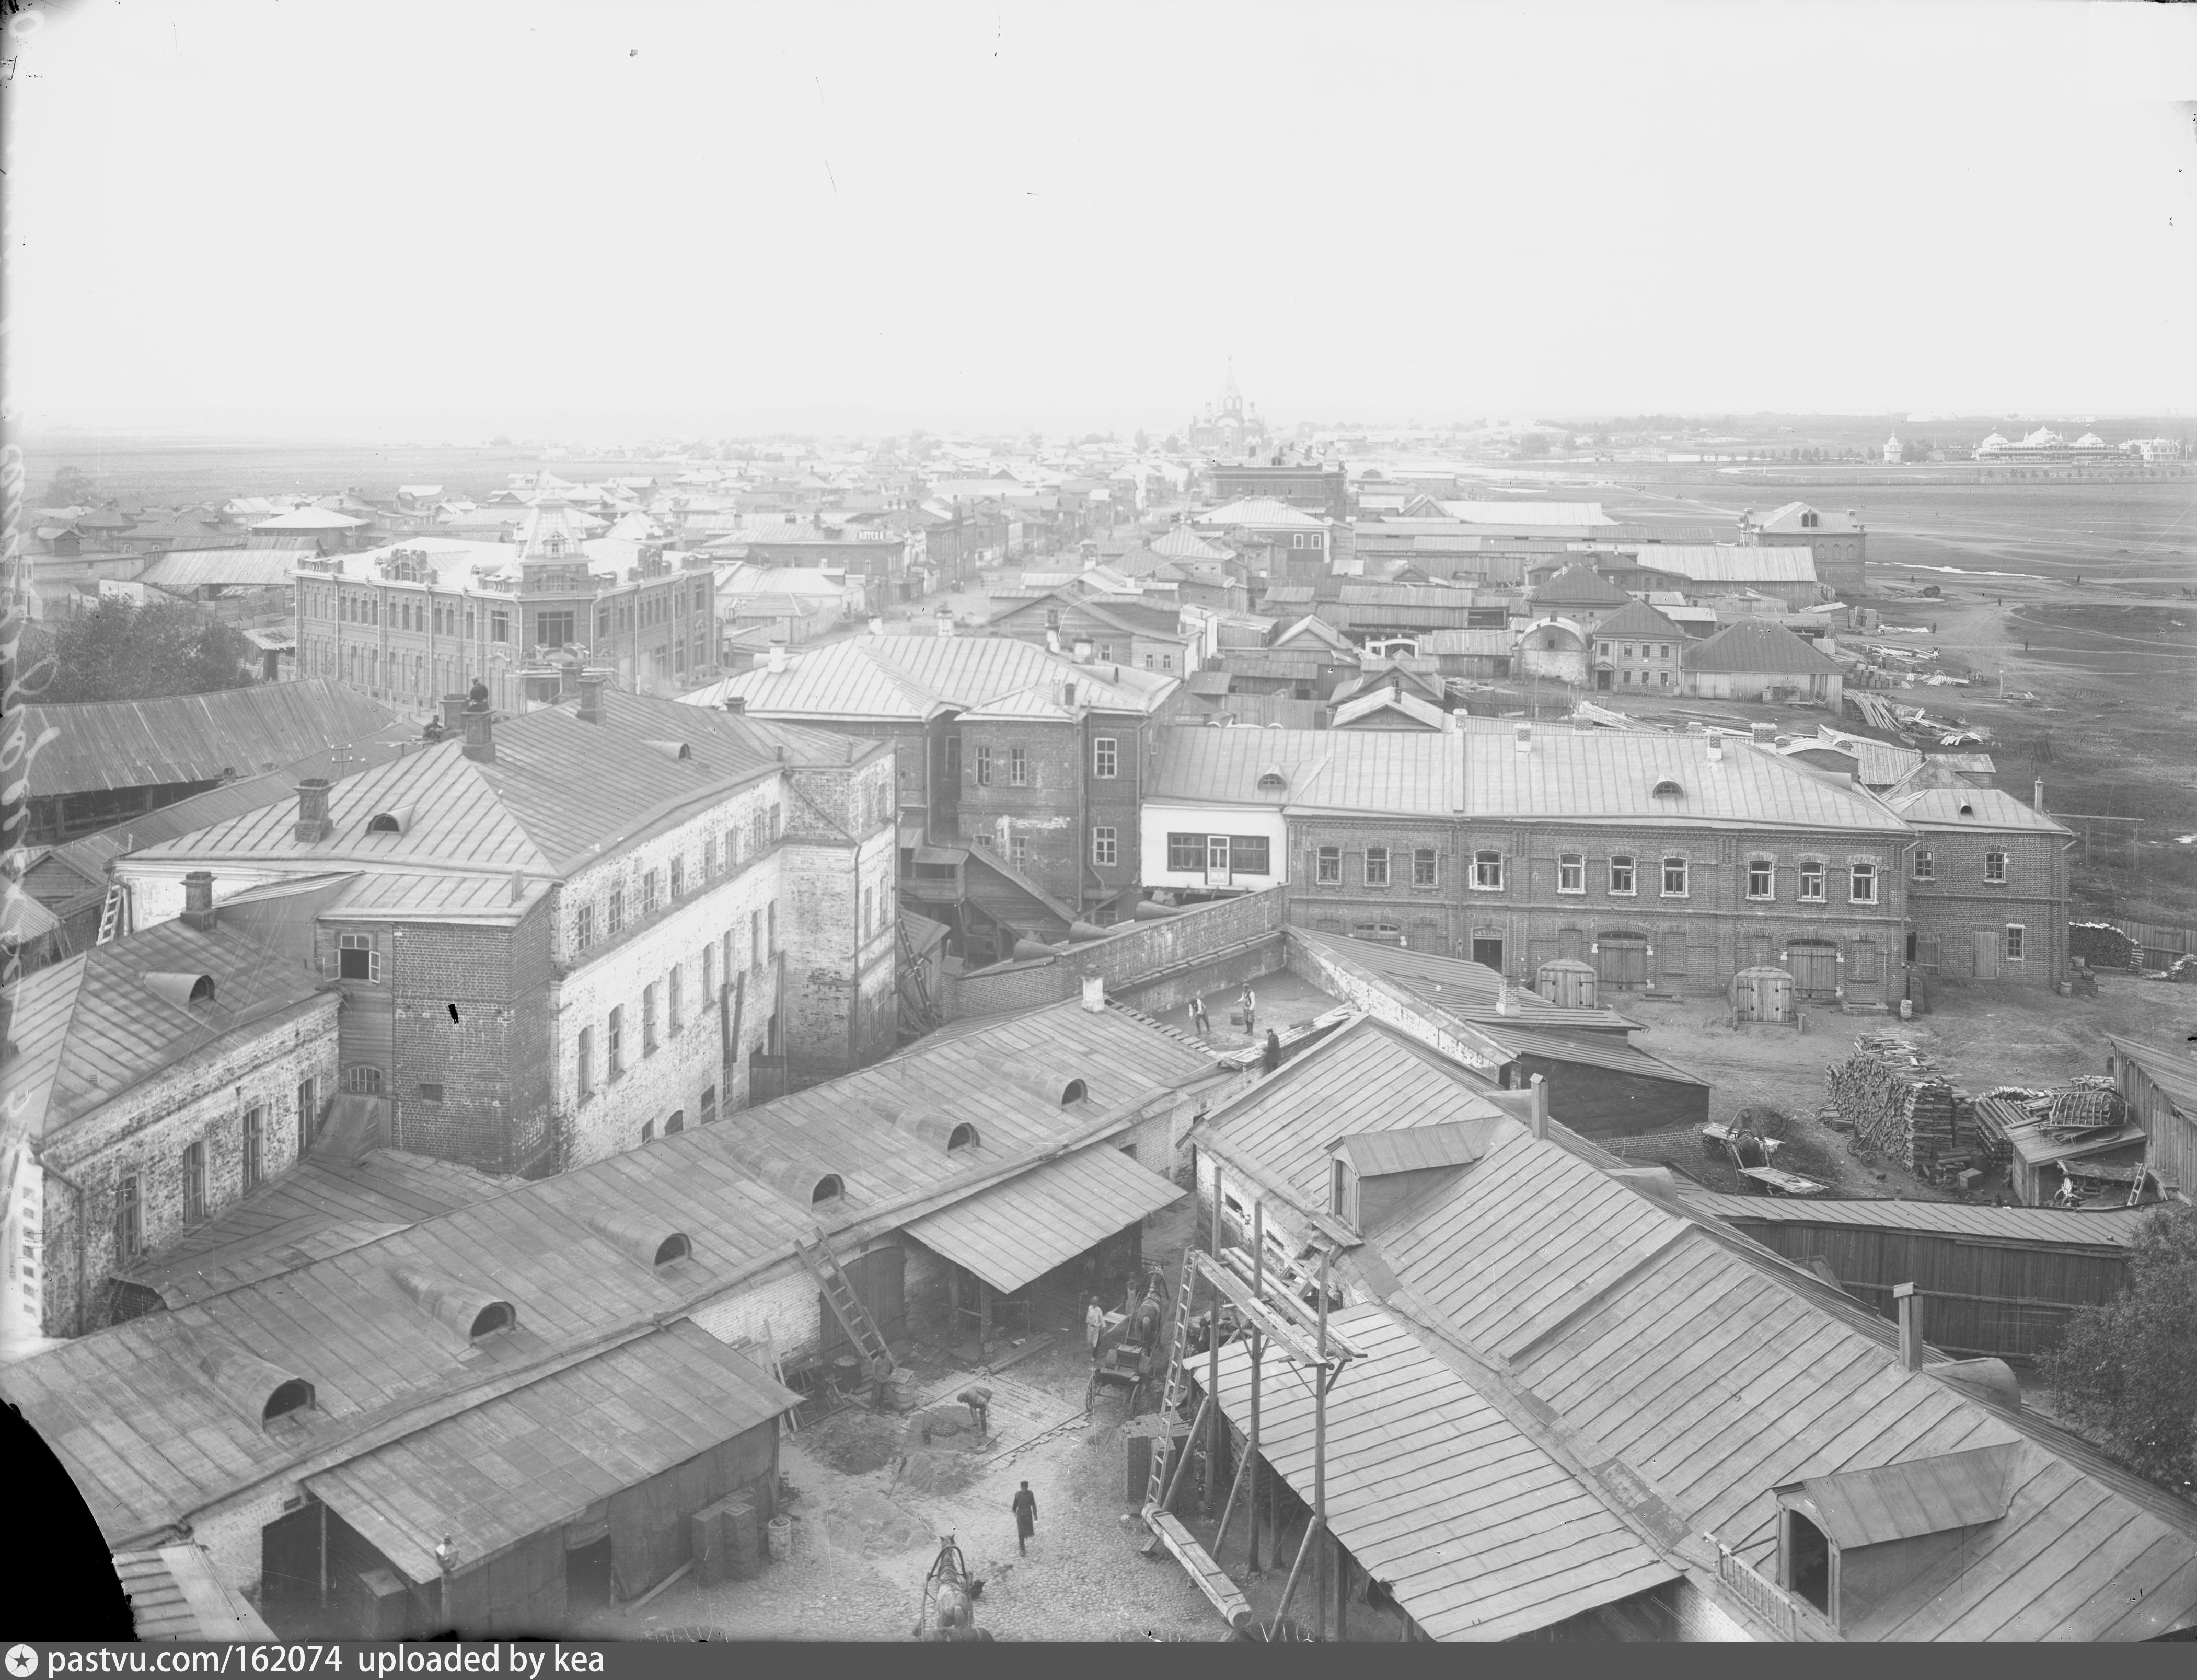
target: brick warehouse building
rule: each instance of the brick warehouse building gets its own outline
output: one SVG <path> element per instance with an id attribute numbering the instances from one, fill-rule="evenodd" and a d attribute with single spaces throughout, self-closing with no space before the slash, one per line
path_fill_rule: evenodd
<path id="1" fill-rule="evenodd" d="M 896 1043 L 891 752 L 870 744 L 618 693 L 593 675 L 577 702 L 508 719 L 462 713 L 467 734 L 338 782 L 301 785 L 297 802 L 264 808 L 127 855 L 117 863 L 146 924 L 177 913 L 187 873 L 210 871 L 217 899 L 258 915 L 277 900 L 311 921 L 317 970 L 340 988 L 343 1089 L 384 1105 L 388 1144 L 491 1171 L 537 1175 L 606 1156 L 754 1099 L 872 1061 Z"/>
<path id="2" fill-rule="evenodd" d="M 1907 909 L 1905 860 L 1915 834 L 1897 813 L 1844 779 L 1813 774 L 1743 739 L 1459 725 L 1438 736 L 1261 731 L 1247 760 L 1215 790 L 1239 789 L 1240 823 L 1205 799 L 1147 826 L 1148 871 L 1179 826 L 1257 834 L 1280 805 L 1292 925 L 1471 959 L 1529 984 L 1540 964 L 1559 957 L 1591 961 L 1607 988 L 1721 992 L 1738 969 L 1769 963 L 1789 969 L 1803 997 L 1880 1003 L 1900 996 Z"/>
<path id="3" fill-rule="evenodd" d="M 2067 966 L 2067 848 L 2073 837 L 2067 828 L 2001 790 L 1958 785 L 1891 791 L 1885 801 L 1917 834 L 1908 871 L 1908 959 L 1928 971 L 1957 978 L 2011 980 L 2051 988 L 2059 982 Z"/>
<path id="4" fill-rule="evenodd" d="M 424 710 L 478 678 L 500 710 L 517 710 L 525 701 L 521 673 L 548 653 L 575 648 L 588 665 L 613 673 L 619 687 L 665 695 L 713 678 L 718 669 L 714 571 L 706 556 L 669 556 L 660 545 L 646 545 L 626 570 L 586 555 L 566 501 L 545 495 L 528 512 L 513 543 L 480 543 L 420 536 L 365 553 L 302 559 L 293 569 L 293 629 L 301 675 L 328 678 L 398 705 Z"/>

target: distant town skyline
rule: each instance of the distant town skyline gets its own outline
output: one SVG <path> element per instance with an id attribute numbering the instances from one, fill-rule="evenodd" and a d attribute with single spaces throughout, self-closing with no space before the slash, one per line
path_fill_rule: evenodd
<path id="1" fill-rule="evenodd" d="M 771 430 L 828 415 L 842 431 L 983 424 L 1076 431 L 1174 428 L 1218 392 L 1226 358 L 1270 421 L 1348 414 L 1392 425 L 1485 414 L 1865 413 L 1894 392 L 1891 413 L 2159 414 L 2197 405 L 2197 325 L 2171 300 L 2197 293 L 2197 9 L 1986 5 L 1108 8 L 955 7 L 389 6 L 362 32 L 354 9 L 320 0 L 67 4 L 13 18 L 9 397 L 16 423 L 314 434 L 432 431 L 480 414 L 475 432 L 551 432 L 561 414 L 749 416 Z"/>

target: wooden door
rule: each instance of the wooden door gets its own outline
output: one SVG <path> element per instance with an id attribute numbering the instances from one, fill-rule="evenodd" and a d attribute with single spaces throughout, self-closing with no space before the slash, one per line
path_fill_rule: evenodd
<path id="1" fill-rule="evenodd" d="M 1789 947 L 1786 967 L 1793 975 L 1795 993 L 1803 997 L 1823 998 L 1831 996 L 1838 988 L 1836 947 L 1827 943 L 1803 943 L 1795 941 Z"/>
<path id="2" fill-rule="evenodd" d="M 1498 938 L 1475 937 L 1471 942 L 1471 957 L 1473 961 L 1499 971 L 1503 970 L 1504 952 L 1504 941 Z"/>
<path id="3" fill-rule="evenodd" d="M 1997 979 L 2000 972 L 2000 934 L 1996 930 L 1980 930 L 1973 931 L 1973 976 L 1980 979 Z"/>
<path id="4" fill-rule="evenodd" d="M 322 1631 L 322 1506 L 310 1498 L 304 1505 L 264 1526 L 262 1530 L 261 1612 L 273 1631 L 281 1635 L 302 1636 Z"/>
<path id="5" fill-rule="evenodd" d="M 1597 941 L 1597 965 L 1600 979 L 1604 986 L 1638 988 L 1646 986 L 1648 976 L 1648 959 L 1645 939 L 1622 936 L 1603 938 Z"/>

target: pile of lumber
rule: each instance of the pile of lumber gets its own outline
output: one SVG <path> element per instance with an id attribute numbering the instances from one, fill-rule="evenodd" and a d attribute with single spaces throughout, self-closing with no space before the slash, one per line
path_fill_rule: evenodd
<path id="1" fill-rule="evenodd" d="M 1853 1054 L 1846 1063 L 1827 1068 L 1829 1104 L 1870 1150 L 1927 1179 L 1973 1145 L 1974 1124 L 1967 1093 L 1956 1090 L 1932 1061 L 1907 1040 L 1892 1034 L 1871 1034 L 1856 1039 Z"/>

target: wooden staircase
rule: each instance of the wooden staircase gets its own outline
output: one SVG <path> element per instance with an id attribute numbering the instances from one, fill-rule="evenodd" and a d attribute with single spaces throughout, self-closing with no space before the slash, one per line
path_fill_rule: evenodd
<path id="1" fill-rule="evenodd" d="M 880 1379 L 890 1376 L 897 1366 L 877 1324 L 859 1298 L 845 1272 L 820 1237 L 812 1243 L 796 1242 L 800 1258 L 819 1281 L 825 1298 L 852 1345 L 866 1361 L 870 1375 Z"/>

